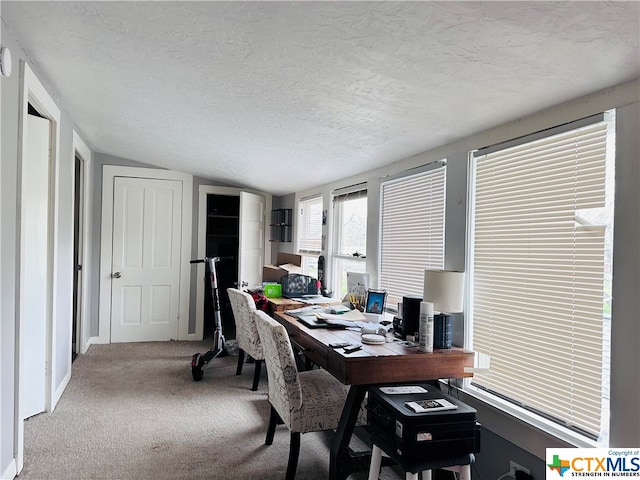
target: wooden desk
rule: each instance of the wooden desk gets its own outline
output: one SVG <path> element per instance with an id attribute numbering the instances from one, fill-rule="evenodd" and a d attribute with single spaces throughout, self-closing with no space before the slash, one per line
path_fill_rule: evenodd
<path id="1" fill-rule="evenodd" d="M 432 353 L 421 353 L 414 347 L 406 347 L 397 342 L 392 342 L 381 345 L 363 345 L 361 350 L 346 355 L 342 350 L 329 347 L 330 343 L 345 341 L 352 343 L 361 343 L 360 332 L 344 329 L 310 329 L 300 323 L 297 319 L 282 312 L 276 312 L 274 318 L 285 326 L 293 342 L 303 349 L 305 355 L 318 365 L 325 369 L 344 384 L 351 385 L 341 418 L 330 448 L 330 480 L 344 480 L 351 472 L 369 468 L 370 452 L 352 452 L 349 447 L 351 437 L 361 405 L 369 385 L 391 383 L 417 382 L 445 378 L 459 378 L 473 376 L 464 369 L 473 366 L 474 353 L 460 348 L 454 348 L 446 350 L 436 350 Z"/>

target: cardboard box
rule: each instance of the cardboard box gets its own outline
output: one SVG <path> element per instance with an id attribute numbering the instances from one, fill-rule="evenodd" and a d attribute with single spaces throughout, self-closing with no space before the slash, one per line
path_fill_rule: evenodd
<path id="1" fill-rule="evenodd" d="M 281 277 L 289 273 L 302 273 L 301 268 L 302 257 L 300 255 L 278 252 L 277 257 L 276 265 L 264 265 L 262 279 L 263 282 L 280 282 Z"/>

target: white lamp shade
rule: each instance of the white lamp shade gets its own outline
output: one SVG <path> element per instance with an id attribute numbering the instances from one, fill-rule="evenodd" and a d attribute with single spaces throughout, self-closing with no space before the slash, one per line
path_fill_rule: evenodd
<path id="1" fill-rule="evenodd" d="M 424 290 L 423 301 L 434 303 L 434 311 L 448 313 L 459 313 L 463 311 L 464 289 L 464 272 L 429 270 L 425 270 L 424 279 Z"/>

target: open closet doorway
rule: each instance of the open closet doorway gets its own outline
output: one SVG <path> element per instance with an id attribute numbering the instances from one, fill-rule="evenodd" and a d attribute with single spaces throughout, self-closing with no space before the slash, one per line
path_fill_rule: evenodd
<path id="1" fill-rule="evenodd" d="M 74 169 L 75 174 L 74 189 L 74 267 L 73 290 L 73 312 L 72 335 L 72 362 L 75 360 L 79 352 L 80 338 L 79 334 L 81 329 L 79 323 L 82 317 L 82 296 L 81 292 L 82 286 L 82 263 L 83 241 L 82 230 L 84 208 L 83 195 L 84 186 L 83 177 L 83 163 L 81 158 L 76 153 Z"/>
<path id="2" fill-rule="evenodd" d="M 74 233 L 73 256 L 73 284 L 71 342 L 71 360 L 74 361 L 77 356 L 86 352 L 89 329 L 88 322 L 88 284 L 90 275 L 87 269 L 89 262 L 90 255 L 89 251 L 90 247 L 89 232 L 90 219 L 89 196 L 91 192 L 91 151 L 74 129 L 73 134 L 74 190 Z"/>
<path id="3" fill-rule="evenodd" d="M 235 324 L 228 301 L 226 289 L 230 287 L 242 288 L 254 288 L 260 285 L 266 252 L 265 248 L 266 234 L 265 230 L 266 212 L 271 206 L 271 195 L 243 191 L 237 188 L 199 185 L 198 227 L 198 258 L 209 256 L 219 256 L 233 259 L 220 262 L 217 267 L 223 329 L 227 339 L 235 338 Z M 206 339 L 211 337 L 213 323 L 210 290 L 202 279 L 206 279 L 204 264 L 198 264 L 197 271 L 195 325 L 194 339 Z"/>

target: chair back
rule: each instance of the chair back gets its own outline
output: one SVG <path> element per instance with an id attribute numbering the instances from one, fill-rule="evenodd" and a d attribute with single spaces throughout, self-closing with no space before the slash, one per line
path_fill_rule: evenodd
<path id="1" fill-rule="evenodd" d="M 285 424 L 291 427 L 291 412 L 299 411 L 302 401 L 302 395 L 298 372 L 291 343 L 285 327 L 260 310 L 255 310 L 253 314 L 263 347 L 265 363 L 267 367 L 269 392 L 269 401 L 278 413 Z"/>
<path id="2" fill-rule="evenodd" d="M 256 328 L 253 313 L 256 309 L 256 305 L 251 295 L 235 288 L 228 288 L 227 291 L 235 320 L 236 328 L 236 335 L 239 348 L 256 360 L 262 360 L 264 356 L 260 337 Z"/>

